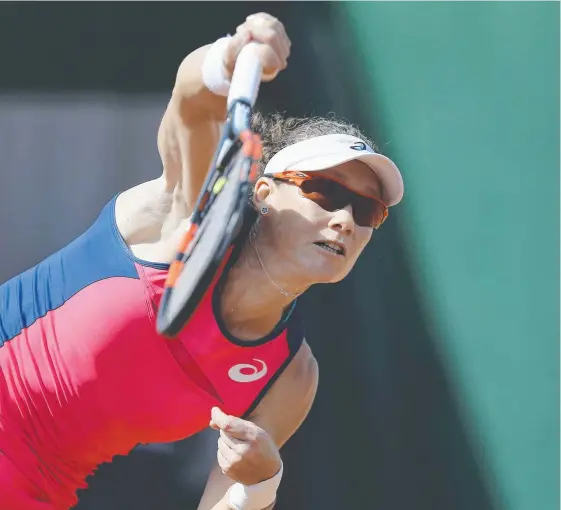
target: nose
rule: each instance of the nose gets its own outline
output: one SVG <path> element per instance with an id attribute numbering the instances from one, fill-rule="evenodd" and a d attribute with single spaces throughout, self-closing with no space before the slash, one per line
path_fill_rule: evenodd
<path id="1" fill-rule="evenodd" d="M 346 207 L 332 212 L 331 217 L 329 223 L 329 227 L 345 235 L 352 235 L 355 228 L 355 224 L 353 214 L 352 205 L 348 204 Z"/>

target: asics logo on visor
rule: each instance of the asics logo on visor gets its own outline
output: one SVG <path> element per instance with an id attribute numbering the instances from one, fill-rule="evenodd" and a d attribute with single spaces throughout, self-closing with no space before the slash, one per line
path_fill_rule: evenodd
<path id="1" fill-rule="evenodd" d="M 231 367 L 227 375 L 234 381 L 242 383 L 247 383 L 255 381 L 264 377 L 267 373 L 267 365 L 262 360 L 258 359 L 254 359 L 252 360 L 261 364 L 261 369 L 254 365 L 250 364 L 239 364 Z M 250 373 L 242 373 L 242 370 L 251 371 Z"/>
<path id="2" fill-rule="evenodd" d="M 367 148 L 366 144 L 363 142 L 355 142 L 355 144 L 350 146 L 351 149 L 358 151 L 365 151 Z"/>

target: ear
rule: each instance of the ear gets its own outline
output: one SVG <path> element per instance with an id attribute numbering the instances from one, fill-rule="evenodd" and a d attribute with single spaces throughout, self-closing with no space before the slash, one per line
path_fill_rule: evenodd
<path id="1" fill-rule="evenodd" d="M 253 194 L 253 201 L 256 208 L 258 209 L 267 203 L 267 199 L 270 195 L 272 191 L 273 186 L 273 182 L 269 179 L 265 177 L 261 177 L 255 184 Z"/>

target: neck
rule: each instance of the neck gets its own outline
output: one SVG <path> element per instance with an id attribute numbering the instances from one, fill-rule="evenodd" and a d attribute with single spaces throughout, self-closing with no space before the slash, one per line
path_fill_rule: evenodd
<path id="1" fill-rule="evenodd" d="M 294 299 L 304 292 L 306 288 L 298 289 L 282 278 L 276 279 L 275 271 L 266 264 L 272 259 L 266 247 L 256 241 L 247 241 L 244 246 L 237 261 L 230 270 L 221 297 L 221 315 L 230 332 L 241 339 L 254 339 L 268 334 L 280 320 L 284 312 Z"/>

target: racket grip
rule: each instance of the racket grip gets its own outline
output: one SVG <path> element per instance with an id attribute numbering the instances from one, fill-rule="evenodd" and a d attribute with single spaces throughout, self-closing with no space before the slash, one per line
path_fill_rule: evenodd
<path id="1" fill-rule="evenodd" d="M 242 99 L 246 100 L 253 106 L 255 103 L 262 75 L 262 67 L 258 52 L 259 43 L 255 42 L 251 42 L 242 48 L 237 58 L 230 86 L 227 104 L 229 110 L 234 101 Z"/>

